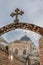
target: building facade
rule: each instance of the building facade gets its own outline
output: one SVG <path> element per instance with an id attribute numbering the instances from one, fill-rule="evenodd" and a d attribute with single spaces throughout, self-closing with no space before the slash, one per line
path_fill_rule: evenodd
<path id="1" fill-rule="evenodd" d="M 14 41 L 10 43 L 9 48 L 9 54 L 13 54 L 12 53 L 19 58 L 23 60 L 23 57 L 27 57 L 29 54 L 29 60 L 30 58 L 31 65 L 34 64 L 36 63 L 34 62 L 40 62 L 39 53 L 39 47 L 34 45 L 30 38 L 26 35 L 24 36 L 20 38 L 22 39 Z"/>
<path id="2" fill-rule="evenodd" d="M 11 44 L 9 46 L 9 51 L 13 52 L 15 55 L 21 56 L 25 55 L 25 56 L 31 52 L 32 48 L 32 44 L 33 44 L 31 40 L 30 41 L 30 37 L 29 39 L 26 35 L 24 36 L 19 40 L 15 40 L 17 41 L 11 42 Z"/>

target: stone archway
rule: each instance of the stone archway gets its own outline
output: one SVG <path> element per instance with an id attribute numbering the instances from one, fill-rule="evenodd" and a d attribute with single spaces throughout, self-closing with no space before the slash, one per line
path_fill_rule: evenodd
<path id="1" fill-rule="evenodd" d="M 30 30 L 37 33 L 41 35 L 43 35 L 43 28 L 33 24 L 25 23 L 19 22 L 18 15 L 22 15 L 24 13 L 21 9 L 21 12 L 17 7 L 14 14 L 14 12 L 13 12 L 9 15 L 12 17 L 16 16 L 16 17 L 13 23 L 10 24 L 2 27 L 1 29 L 0 27 L 0 36 L 5 33 L 10 32 L 8 31 L 14 30 L 18 28 L 19 29 L 23 29 Z"/>
<path id="2" fill-rule="evenodd" d="M 12 23 L 1 28 L 0 29 L 0 37 L 3 33 L 4 34 L 12 30 L 14 30 L 18 28 L 19 29 L 23 29 L 30 30 L 39 34 L 43 36 L 43 28 L 33 24 L 25 23 L 19 22 L 18 17 L 18 15 L 22 15 L 24 13 L 21 9 L 21 11 L 17 8 L 15 11 L 15 13 L 13 12 L 9 15 L 13 17 L 16 16 L 16 18 L 13 23 Z M 43 53 L 40 52 L 40 56 L 42 53 L 42 55 L 43 57 Z M 41 65 L 43 65 L 43 62 L 41 62 Z M 42 61 L 42 59 L 41 55 L 40 58 Z M 40 48 L 40 43 L 39 46 Z M 40 50 L 41 52 L 41 47 Z M 43 39 L 43 38 L 42 37 L 42 39 Z M 42 42 L 43 44 L 43 41 Z M 41 44 L 41 46 L 42 46 L 42 45 Z M 43 51 L 43 48 L 42 49 Z"/>

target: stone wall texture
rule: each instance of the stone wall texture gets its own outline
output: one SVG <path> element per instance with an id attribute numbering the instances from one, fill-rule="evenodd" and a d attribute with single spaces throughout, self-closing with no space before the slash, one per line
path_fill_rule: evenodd
<path id="1" fill-rule="evenodd" d="M 26 64 L 22 61 L 21 61 L 15 57 L 14 57 L 12 61 L 8 59 L 10 58 L 8 58 L 9 56 L 5 51 L 1 50 L 0 51 L 0 65 L 24 65 Z"/>
<path id="2" fill-rule="evenodd" d="M 41 37 L 39 41 L 39 45 L 40 53 L 40 65 L 43 65 L 43 37 Z"/>

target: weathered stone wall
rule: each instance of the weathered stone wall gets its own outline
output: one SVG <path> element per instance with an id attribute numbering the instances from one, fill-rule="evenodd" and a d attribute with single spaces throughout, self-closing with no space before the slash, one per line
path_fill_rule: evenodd
<path id="1" fill-rule="evenodd" d="M 0 65 L 8 65 L 9 61 L 8 63 L 8 56 L 6 52 L 2 50 L 0 50 Z"/>
<path id="2" fill-rule="evenodd" d="M 21 61 L 15 57 L 14 57 L 12 61 L 8 59 L 10 58 L 7 58 L 10 56 L 4 51 L 0 50 L 0 65 L 25 65 L 25 63 Z"/>
<path id="3" fill-rule="evenodd" d="M 39 45 L 40 53 L 40 65 L 43 65 L 43 37 L 41 37 L 39 41 Z"/>

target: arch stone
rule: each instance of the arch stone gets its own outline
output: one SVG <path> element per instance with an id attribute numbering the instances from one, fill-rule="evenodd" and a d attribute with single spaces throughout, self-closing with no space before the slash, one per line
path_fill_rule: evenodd
<path id="1" fill-rule="evenodd" d="M 30 30 L 37 33 L 41 35 L 43 35 L 43 28 L 33 24 L 26 23 L 16 22 L 18 23 L 15 22 L 13 23 L 12 23 L 8 25 L 4 26 L 1 28 L 0 29 L 0 37 L 3 33 L 4 34 L 12 30 L 19 29 L 23 29 Z"/>

